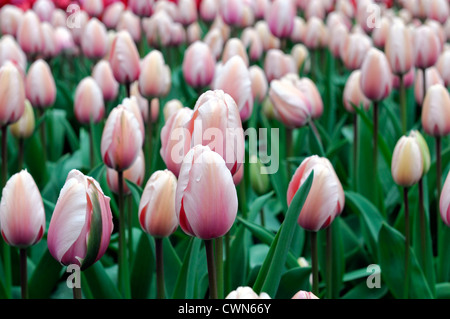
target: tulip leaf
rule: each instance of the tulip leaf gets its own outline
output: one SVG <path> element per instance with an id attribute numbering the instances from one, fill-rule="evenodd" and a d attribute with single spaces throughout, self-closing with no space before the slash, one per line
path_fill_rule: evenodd
<path id="1" fill-rule="evenodd" d="M 293 297 L 299 290 L 310 291 L 311 289 L 311 285 L 309 281 L 311 274 L 311 267 L 304 267 L 302 268 L 298 267 L 289 270 L 282 275 L 276 297 L 278 299 L 289 299 Z"/>
<path id="2" fill-rule="evenodd" d="M 62 267 L 60 263 L 55 260 L 47 249 L 36 266 L 36 267 L 29 281 L 29 298 L 50 298 L 52 291 L 56 286 L 58 282 L 61 278 L 61 273 Z"/>
<path id="3" fill-rule="evenodd" d="M 163 238 L 164 260 L 164 264 L 165 268 L 164 271 L 164 275 L 166 287 L 166 295 L 171 296 L 175 287 L 177 278 L 182 266 L 182 263 L 173 246 L 169 238 Z"/>
<path id="4" fill-rule="evenodd" d="M 194 237 L 190 239 L 188 248 L 183 261 L 181 270 L 178 275 L 177 280 L 172 298 L 175 299 L 191 299 L 194 297 L 194 293 L 197 270 L 198 257 L 202 241 L 199 239 Z"/>
<path id="5" fill-rule="evenodd" d="M 387 286 L 383 285 L 379 288 L 374 287 L 373 289 L 369 288 L 365 280 L 354 287 L 343 296 L 342 299 L 379 299 L 383 297 L 387 294 L 388 290 Z"/>
<path id="6" fill-rule="evenodd" d="M 132 298 L 136 299 L 144 299 L 148 298 L 156 263 L 155 261 L 154 252 L 150 243 L 149 237 L 146 233 L 142 233 L 139 239 L 138 244 L 136 251 L 134 255 L 134 260 L 131 272 L 130 285 L 131 283 L 131 292 Z"/>
<path id="7" fill-rule="evenodd" d="M 384 281 L 393 295 L 397 298 L 404 298 L 405 262 L 405 239 L 403 235 L 395 229 L 383 222 L 379 236 L 379 261 Z M 414 250 L 410 246 L 410 274 L 409 278 L 410 282 L 408 293 L 408 298 L 428 299 L 433 297 L 431 290 L 415 256 Z"/>
<path id="8" fill-rule="evenodd" d="M 129 180 L 125 179 L 125 181 L 127 185 L 131 192 L 134 202 L 135 203 L 137 207 L 139 207 L 140 201 L 143 191 L 143 190 L 141 187 Z"/>
<path id="9" fill-rule="evenodd" d="M 100 261 L 98 261 L 89 267 L 84 271 L 82 273 L 85 277 L 88 284 L 89 291 L 95 299 L 117 299 L 121 298 L 121 295 Z"/>
<path id="10" fill-rule="evenodd" d="M 440 283 L 436 285 L 436 297 L 439 299 L 450 299 L 450 283 L 448 282 L 444 283 Z"/>
<path id="11" fill-rule="evenodd" d="M 270 296 L 275 296 L 277 291 L 282 274 L 284 266 L 289 250 L 294 233 L 295 227 L 298 227 L 297 220 L 304 203 L 309 193 L 313 179 L 313 172 L 312 172 L 296 193 L 291 203 L 285 216 L 285 219 L 271 246 L 267 257 L 262 266 L 256 282 L 257 283 L 255 291 L 259 293 L 261 292 L 265 292 Z"/>

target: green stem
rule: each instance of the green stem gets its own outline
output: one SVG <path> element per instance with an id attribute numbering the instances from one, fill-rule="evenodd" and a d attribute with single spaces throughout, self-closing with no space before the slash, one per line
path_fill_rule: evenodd
<path id="1" fill-rule="evenodd" d="M 217 285 L 216 270 L 215 266 L 214 249 L 213 240 L 204 240 L 205 244 L 207 260 L 208 271 L 209 283 L 209 287 L 210 299 L 217 299 L 218 296 L 217 291 Z"/>
<path id="2" fill-rule="evenodd" d="M 311 250 L 312 270 L 313 277 L 312 288 L 312 292 L 317 296 L 318 296 L 319 290 L 319 282 L 318 261 L 318 255 L 317 236 L 317 232 L 312 232 L 310 233 L 311 237 Z"/>
<path id="3" fill-rule="evenodd" d="M 11 297 L 12 280 L 11 259 L 11 249 L 9 245 L 5 242 L 3 242 L 3 265 L 5 277 L 5 289 L 9 299 Z M 2 138 L 1 136 L 2 143 L 1 148 L 2 146 L 2 152 L 1 156 L 2 160 L 1 175 L 1 184 L 2 190 L 6 184 L 8 176 L 7 153 L 7 126 L 5 125 L 1 127 Z"/>
<path id="4" fill-rule="evenodd" d="M 374 197 L 374 202 L 378 208 L 378 184 L 377 180 L 378 166 L 378 137 L 379 123 L 379 119 L 378 102 L 374 100 L 373 111 L 373 119 L 374 123 L 373 136 L 373 175 Z"/>
<path id="5" fill-rule="evenodd" d="M 246 182 L 245 175 L 244 178 L 243 177 L 239 186 L 239 204 L 242 215 L 242 218 L 245 219 L 247 218 L 247 205 Z"/>
<path id="6" fill-rule="evenodd" d="M 216 265 L 217 283 L 217 290 L 219 300 L 224 298 L 224 278 L 223 257 L 223 237 L 219 237 L 215 239 L 215 261 Z"/>
<path id="7" fill-rule="evenodd" d="M 47 141 L 46 126 L 46 122 L 45 109 L 41 108 L 43 109 L 39 109 L 39 110 L 42 120 L 40 127 L 40 132 L 42 148 L 43 157 L 45 165 L 46 165 L 47 159 Z"/>
<path id="8" fill-rule="evenodd" d="M 287 177 L 289 181 L 291 177 L 291 171 L 289 161 L 293 154 L 293 130 L 290 128 L 286 127 L 285 129 L 286 139 L 286 161 Z"/>
<path id="9" fill-rule="evenodd" d="M 405 216 L 405 267 L 404 290 L 404 298 L 406 299 L 408 298 L 409 286 L 409 267 L 410 261 L 409 263 L 410 257 L 410 218 L 409 214 L 408 193 L 408 188 L 404 187 L 404 194 Z"/>
<path id="10" fill-rule="evenodd" d="M 94 146 L 93 129 L 93 123 L 91 118 L 89 125 L 89 135 L 90 153 L 90 169 L 93 169 L 95 164 L 94 155 Z"/>
<path id="11" fill-rule="evenodd" d="M 426 223 L 424 207 L 424 203 L 423 184 L 423 178 L 421 178 L 418 183 L 419 193 L 419 216 L 420 220 L 421 240 L 422 264 L 424 268 L 425 266 L 426 268 Z"/>
<path id="12" fill-rule="evenodd" d="M 327 296 L 328 300 L 333 298 L 332 279 L 332 267 L 333 263 L 332 244 L 332 229 L 331 224 L 326 230 L 326 246 L 327 244 L 326 251 L 326 262 L 327 284 Z"/>
<path id="13" fill-rule="evenodd" d="M 128 299 L 131 297 L 129 281 L 128 262 L 127 258 L 126 233 L 126 223 L 124 207 L 123 175 L 123 171 L 118 171 L 118 180 L 119 192 L 118 196 L 119 216 L 119 271 L 118 269 L 119 285 L 120 289 L 124 297 Z"/>
<path id="14" fill-rule="evenodd" d="M 163 239 L 161 238 L 155 238 L 156 261 L 157 285 L 157 298 L 160 299 L 165 299 L 165 293 L 164 272 L 163 250 Z"/>
<path id="15" fill-rule="evenodd" d="M 325 154 L 321 137 L 320 136 L 319 132 L 313 120 L 312 119 L 309 121 L 309 125 L 316 139 L 319 146 L 320 150 L 322 156 L 325 156 Z"/>
<path id="16" fill-rule="evenodd" d="M 1 179 L 1 183 L 2 189 L 6 184 L 8 176 L 8 172 L 7 151 L 7 147 L 8 149 L 7 142 L 7 126 L 6 125 L 2 126 L 1 130 L 2 138 L 1 136 L 2 142 L 2 158 Z"/>
<path id="17" fill-rule="evenodd" d="M 126 199 L 127 203 L 127 214 L 128 234 L 128 239 L 127 237 L 128 245 L 128 252 L 129 258 L 128 256 L 130 266 L 130 268 L 133 261 L 133 229 L 132 216 L 133 218 L 132 211 L 132 197 L 128 195 Z"/>
<path id="18" fill-rule="evenodd" d="M 22 299 L 28 299 L 28 286 L 27 265 L 27 253 L 26 248 L 21 248 L 20 251 L 20 263 L 21 283 L 21 293 Z"/>
<path id="19" fill-rule="evenodd" d="M 358 187 L 358 116 L 356 112 L 355 112 L 353 116 L 353 121 L 354 125 L 353 130 L 354 137 L 353 146 L 353 185 L 354 191 L 357 191 Z"/>
<path id="20" fill-rule="evenodd" d="M 260 212 L 261 226 L 264 227 L 265 227 L 265 221 L 264 210 L 262 209 L 261 208 Z"/>
<path id="21" fill-rule="evenodd" d="M 443 241 L 444 230 L 443 227 L 444 227 L 442 219 L 440 218 L 440 214 L 439 203 L 441 195 L 442 175 L 442 144 L 441 137 L 436 137 L 436 183 L 437 195 L 436 199 L 437 203 L 437 243 L 438 261 L 444 257 L 444 253 L 445 247 L 449 244 Z M 443 262 L 438 262 L 438 274 L 437 278 L 438 282 L 443 281 L 445 277 L 445 273 L 449 269 L 442 269 Z"/>
<path id="22" fill-rule="evenodd" d="M 18 144 L 18 171 L 20 172 L 23 168 L 24 150 L 24 140 L 23 138 L 19 138 Z"/>
<path id="23" fill-rule="evenodd" d="M 229 231 L 225 236 L 225 285 L 225 291 L 224 295 L 229 293 L 231 290 L 231 269 L 230 258 L 231 260 L 230 253 L 230 236 Z"/>
<path id="24" fill-rule="evenodd" d="M 402 131 L 403 135 L 405 135 L 407 131 L 407 114 L 406 95 L 406 90 L 404 78 L 404 75 L 400 75 L 400 105 L 401 111 L 402 127 Z"/>

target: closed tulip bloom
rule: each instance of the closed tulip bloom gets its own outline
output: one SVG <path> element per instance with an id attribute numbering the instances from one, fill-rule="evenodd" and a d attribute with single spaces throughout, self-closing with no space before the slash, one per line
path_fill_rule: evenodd
<path id="1" fill-rule="evenodd" d="M 101 141 L 101 152 L 104 163 L 109 167 L 119 171 L 122 171 L 130 167 L 133 163 L 138 155 L 143 143 L 142 135 L 139 127 L 139 123 L 134 114 L 121 105 L 120 105 L 112 110 L 105 124 Z"/>
<path id="2" fill-rule="evenodd" d="M 50 22 L 53 15 L 53 11 L 55 10 L 55 6 L 53 2 L 49 0 L 37 0 L 33 5 L 32 9 L 38 16 L 41 22 Z"/>
<path id="3" fill-rule="evenodd" d="M 261 104 L 267 95 L 268 89 L 268 85 L 266 77 L 264 72 L 260 67 L 256 65 L 252 65 L 249 69 L 250 76 L 252 89 L 253 99 L 258 101 Z"/>
<path id="4" fill-rule="evenodd" d="M 272 80 L 281 78 L 285 75 L 291 73 L 297 73 L 297 67 L 295 61 L 292 56 L 284 54 L 281 50 L 277 49 L 272 49 L 267 52 L 264 62 L 264 70 L 266 74 L 269 84 Z"/>
<path id="5" fill-rule="evenodd" d="M 57 27 L 55 30 L 55 40 L 57 48 L 57 52 L 59 52 L 63 51 L 71 53 L 75 52 L 76 46 L 71 32 L 65 27 Z"/>
<path id="6" fill-rule="evenodd" d="M 187 26 L 197 20 L 197 9 L 196 2 L 193 0 L 178 0 L 178 20 L 183 26 Z"/>
<path id="7" fill-rule="evenodd" d="M 311 66 L 311 62 L 309 56 L 309 52 L 307 48 L 302 44 L 295 44 L 292 48 L 291 52 L 291 56 L 292 56 L 296 64 L 298 72 L 302 71 L 304 75 L 310 72 Z"/>
<path id="8" fill-rule="evenodd" d="M 289 37 L 291 41 L 295 43 L 299 43 L 303 41 L 305 32 L 306 30 L 306 24 L 304 19 L 298 16 L 297 15 L 294 19 L 294 24 L 293 29 Z"/>
<path id="9" fill-rule="evenodd" d="M 343 94 L 343 102 L 346 110 L 351 113 L 355 112 L 353 105 L 357 107 L 363 106 L 363 108 L 367 111 L 371 105 L 371 101 L 365 97 L 361 89 L 360 80 L 361 74 L 361 70 L 354 70 L 350 75 L 346 83 Z"/>
<path id="10" fill-rule="evenodd" d="M 171 36 L 171 32 L 174 22 L 170 15 L 165 11 L 159 11 L 155 13 L 149 18 L 144 20 L 143 27 L 147 40 L 148 44 L 157 48 L 164 47 L 170 45 L 172 41 Z"/>
<path id="11" fill-rule="evenodd" d="M 224 44 L 224 39 L 219 29 L 217 28 L 212 28 L 205 36 L 203 40 L 208 46 L 216 60 L 220 59 L 222 52 Z"/>
<path id="12" fill-rule="evenodd" d="M 248 56 L 245 48 L 241 40 L 237 38 L 230 38 L 225 44 L 223 51 L 222 57 L 222 61 L 224 64 L 229 60 L 235 56 L 237 55 L 241 57 L 247 67 L 248 67 L 249 63 Z"/>
<path id="13" fill-rule="evenodd" d="M 106 101 L 113 101 L 117 97 L 119 86 L 119 84 L 114 77 L 112 69 L 108 61 L 106 60 L 100 60 L 94 67 L 92 72 L 92 76 L 102 91 L 103 99 Z"/>
<path id="14" fill-rule="evenodd" d="M 156 2 L 153 0 L 129 0 L 128 3 L 128 8 L 129 8 L 137 15 L 143 17 L 148 17 L 152 14 L 154 2 Z"/>
<path id="15" fill-rule="evenodd" d="M 292 81 L 284 78 L 280 80 L 274 80 L 270 83 L 269 96 L 273 104 L 276 118 L 289 128 L 296 128 L 304 126 L 307 124 L 311 117 L 311 107 L 308 98 L 296 87 Z"/>
<path id="16" fill-rule="evenodd" d="M 409 187 L 417 183 L 422 178 L 423 172 L 423 159 L 420 147 L 415 138 L 410 136 L 403 136 L 397 143 L 392 157 L 391 170 L 392 176 L 396 184 L 405 187 Z"/>
<path id="17" fill-rule="evenodd" d="M 318 297 L 311 292 L 303 291 L 299 291 L 291 298 L 294 299 L 319 299 Z"/>
<path id="18" fill-rule="evenodd" d="M 275 36 L 279 38 L 286 38 L 290 36 L 292 32 L 294 25 L 294 17 L 296 16 L 296 12 L 294 4 L 292 0 L 274 0 L 268 8 L 266 12 L 265 19 L 269 26 L 271 33 Z"/>
<path id="19" fill-rule="evenodd" d="M 122 13 L 116 28 L 117 31 L 125 30 L 128 31 L 135 42 L 139 42 L 141 39 L 141 21 L 139 17 L 132 12 L 128 10 L 127 10 Z"/>
<path id="20" fill-rule="evenodd" d="M 15 137 L 24 139 L 29 137 L 33 134 L 35 127 L 35 118 L 33 109 L 30 102 L 27 100 L 25 100 L 25 106 L 23 114 L 18 121 L 10 125 L 9 127 L 11 134 Z"/>
<path id="21" fill-rule="evenodd" d="M 84 11 L 80 11 L 75 14 L 77 15 L 72 16 L 72 19 L 69 19 L 71 26 L 75 26 L 71 28 L 70 28 L 74 41 L 77 45 L 80 45 L 85 26 L 86 26 L 89 20 L 89 15 Z"/>
<path id="22" fill-rule="evenodd" d="M 165 122 L 167 122 L 171 115 L 177 113 L 178 111 L 179 110 L 183 108 L 183 104 L 178 100 L 176 99 L 172 99 L 165 104 L 163 108 L 163 111 Z"/>
<path id="23" fill-rule="evenodd" d="M 138 79 L 140 72 L 140 60 L 138 51 L 134 42 L 130 35 L 127 31 L 120 31 L 115 36 L 110 51 L 109 62 L 112 68 L 115 79 L 120 83 L 123 84 L 131 83 Z"/>
<path id="24" fill-rule="evenodd" d="M 206 43 L 200 41 L 196 41 L 187 48 L 184 55 L 182 67 L 183 72 L 183 76 L 186 82 L 192 87 L 197 88 L 201 88 L 210 85 L 212 81 L 214 76 L 215 66 L 215 59 L 209 47 Z"/>
<path id="25" fill-rule="evenodd" d="M 149 101 L 149 100 L 141 95 L 139 89 L 139 85 L 138 81 L 136 81 L 131 85 L 130 90 L 130 95 L 131 97 L 135 97 L 141 113 L 142 119 L 143 117 L 144 122 L 148 122 L 147 121 L 149 110 L 149 106 L 150 104 L 151 110 L 152 118 L 152 122 L 155 122 L 158 116 L 155 117 L 153 114 L 153 102 L 154 100 L 158 101 L 158 99 L 152 99 L 149 104 Z M 159 106 L 158 104 L 158 108 L 159 110 Z"/>
<path id="26" fill-rule="evenodd" d="M 303 228 L 307 230 L 316 232 L 329 226 L 335 218 L 340 215 L 344 207 L 345 201 L 345 197 L 343 189 L 339 180 L 331 164 L 328 159 L 319 157 L 315 155 L 305 159 L 296 171 L 289 184 L 287 195 L 287 201 L 289 206 L 293 198 L 298 190 L 310 175 L 313 170 L 314 172 L 313 181 L 308 195 L 298 218 L 298 224 Z"/>
<path id="27" fill-rule="evenodd" d="M 53 27 L 50 23 L 46 22 L 41 23 L 41 27 L 43 35 L 43 40 L 42 55 L 46 58 L 50 58 L 54 57 L 58 55 L 60 51 L 60 47 L 57 45 L 55 31 Z"/>
<path id="28" fill-rule="evenodd" d="M 125 9 L 125 5 L 121 2 L 114 2 L 106 8 L 103 14 L 102 20 L 106 27 L 112 29 L 116 28 L 116 27 L 119 22 L 122 13 Z"/>
<path id="29" fill-rule="evenodd" d="M 176 20 L 178 13 L 176 3 L 169 1 L 163 1 L 145 0 L 154 2 L 153 5 L 153 15 L 154 15 L 160 12 L 165 12 L 169 15 L 172 20 Z M 138 2 L 141 0 L 137 0 Z"/>
<path id="30" fill-rule="evenodd" d="M 84 0 L 82 3 L 82 9 L 87 12 L 90 16 L 95 17 L 97 17 L 101 15 L 103 11 L 104 6 L 103 5 L 103 1 L 101 0 Z"/>
<path id="31" fill-rule="evenodd" d="M 123 191 L 124 195 L 128 195 L 132 193 L 125 181 L 127 180 L 139 186 L 141 186 L 144 180 L 145 174 L 145 158 L 144 154 L 141 149 L 136 159 L 131 166 L 127 169 L 123 171 L 123 181 L 124 179 L 123 187 Z M 120 193 L 119 192 L 118 173 L 115 169 L 107 168 L 106 177 L 108 186 L 110 190 L 116 194 Z"/>
<path id="32" fill-rule="evenodd" d="M 174 174 L 168 170 L 161 170 L 153 173 L 149 179 L 143 191 L 139 206 L 139 221 L 141 226 L 144 231 L 154 237 L 168 237 L 178 228 L 178 220 L 175 208 L 175 197 L 177 186 L 177 180 Z"/>
<path id="33" fill-rule="evenodd" d="M 445 31 L 442 25 L 438 22 L 434 20 L 427 20 L 425 23 L 425 25 L 430 27 L 438 38 L 439 40 L 441 51 L 445 44 L 446 44 L 447 38 Z"/>
<path id="34" fill-rule="evenodd" d="M 445 50 L 440 56 L 437 63 L 436 67 L 444 82 L 447 87 L 450 87 L 450 50 Z"/>
<path id="35" fill-rule="evenodd" d="M 370 38 L 366 35 L 361 34 L 357 33 L 353 33 L 348 36 L 343 44 L 341 54 L 341 58 L 344 63 L 345 67 L 350 70 L 360 69 L 365 58 L 368 52 L 372 46 L 372 42 Z"/>
<path id="36" fill-rule="evenodd" d="M 0 13 L 0 30 L 3 35 L 11 35 L 15 37 L 23 16 L 23 11 L 14 5 L 6 4 L 1 8 Z"/>
<path id="37" fill-rule="evenodd" d="M 238 205 L 236 189 L 233 180 L 232 175 L 228 169 L 224 160 L 219 154 L 202 145 L 197 145 L 188 152 L 182 164 L 178 180 L 175 199 L 175 207 L 179 223 L 183 231 L 189 235 L 205 240 L 221 237 L 225 235 L 231 228 L 236 218 Z"/>
<path id="38" fill-rule="evenodd" d="M 390 22 L 388 18 L 386 17 L 382 17 L 380 21 L 380 25 L 379 27 L 374 29 L 372 33 L 372 37 L 374 45 L 382 50 L 384 49 L 387 37 L 389 32 L 390 26 Z"/>
<path id="39" fill-rule="evenodd" d="M 191 24 L 187 27 L 186 34 L 187 43 L 190 44 L 191 44 L 197 41 L 200 41 L 202 37 L 202 31 L 200 26 L 198 22 L 195 22 Z"/>
<path id="40" fill-rule="evenodd" d="M 262 41 L 259 35 L 254 28 L 250 27 L 248 27 L 241 33 L 241 38 L 243 46 L 247 49 L 249 53 L 249 57 L 251 61 L 256 61 L 260 59 L 262 55 L 264 50 Z"/>
<path id="41" fill-rule="evenodd" d="M 56 87 L 53 75 L 48 64 L 44 60 L 40 59 L 34 62 L 30 67 L 27 74 L 25 83 L 26 93 L 27 98 L 35 108 L 47 108 L 52 106 L 56 98 Z"/>
<path id="42" fill-rule="evenodd" d="M 421 152 L 423 163 L 423 175 L 427 174 L 430 168 L 431 162 L 431 157 L 428 145 L 426 141 L 420 132 L 416 130 L 412 130 L 409 136 L 415 138 L 417 143 L 419 146 Z"/>
<path id="43" fill-rule="evenodd" d="M 406 87 L 404 88 L 408 88 L 414 85 L 415 83 L 416 74 L 416 70 L 413 66 L 413 68 L 411 68 L 409 72 L 403 75 L 403 85 Z M 393 74 L 393 88 L 397 90 L 400 89 L 400 76 L 398 75 Z"/>
<path id="44" fill-rule="evenodd" d="M 450 175 L 449 173 L 446 179 L 441 193 L 440 202 L 440 209 L 441 217 L 443 221 L 446 225 L 450 227 L 450 195 L 449 197 L 450 191 Z"/>
<path id="45" fill-rule="evenodd" d="M 446 22 L 449 17 L 450 13 L 450 9 L 448 1 L 444 0 L 430 0 L 426 7 L 425 7 L 427 18 L 435 20 L 442 24 Z"/>
<path id="46" fill-rule="evenodd" d="M 27 66 L 27 57 L 13 37 L 9 35 L 3 35 L 0 39 L 0 66 L 2 66 L 8 61 L 12 62 L 19 70 L 23 74 L 25 74 Z"/>
<path id="47" fill-rule="evenodd" d="M 264 19 L 266 11 L 270 6 L 271 1 L 269 0 L 253 0 L 252 3 L 254 15 L 256 20 L 259 20 Z"/>
<path id="48" fill-rule="evenodd" d="M 121 104 L 126 109 L 132 113 L 138 121 L 139 123 L 139 128 L 142 134 L 142 139 L 146 138 L 145 137 L 145 127 L 144 122 L 140 108 L 138 103 L 138 99 L 134 96 L 130 96 L 129 98 L 124 98 Z"/>
<path id="49" fill-rule="evenodd" d="M 425 70 L 426 84 L 426 92 L 432 85 L 439 84 L 444 85 L 444 82 L 440 75 L 439 71 L 434 67 L 430 67 Z M 417 104 L 421 106 L 423 104 L 424 94 L 423 89 L 424 91 L 423 84 L 423 71 L 419 69 L 417 72 L 417 76 L 414 85 L 414 93 L 415 99 Z"/>
<path id="50" fill-rule="evenodd" d="M 220 4 L 219 11 L 221 15 L 221 17 L 226 24 L 231 26 L 235 25 L 239 25 L 242 19 L 244 8 L 244 2 L 241 0 L 219 0 Z"/>
<path id="51" fill-rule="evenodd" d="M 90 266 L 101 258 L 107 250 L 113 228 L 112 215 L 110 205 L 110 198 L 105 196 L 98 182 L 92 178 L 86 176 L 77 170 L 71 170 L 68 175 L 65 183 L 59 195 L 49 226 L 47 238 L 48 247 L 49 251 L 56 260 L 64 265 L 77 264 L 83 270 Z"/>
<path id="52" fill-rule="evenodd" d="M 165 63 L 164 58 L 161 52 L 157 50 L 154 50 L 149 53 L 145 57 L 142 62 L 141 71 L 139 78 L 139 89 L 142 95 L 148 97 L 160 97 L 166 95 L 171 84 L 171 76 L 169 67 Z"/>
<path id="53" fill-rule="evenodd" d="M 324 1 L 309 1 L 309 2 L 306 7 L 305 14 L 306 19 L 310 19 L 312 17 L 316 17 L 322 20 L 324 20 L 326 15 L 326 11 L 324 5 Z"/>
<path id="54" fill-rule="evenodd" d="M 226 62 L 216 76 L 213 87 L 217 90 L 222 90 L 234 99 L 238 107 L 242 121 L 246 121 L 251 115 L 253 108 L 253 102 L 252 85 L 250 75 L 245 63 L 240 56 L 234 56 Z"/>
<path id="55" fill-rule="evenodd" d="M 339 58 L 343 47 L 349 34 L 347 27 L 342 24 L 338 24 L 335 28 L 331 29 L 330 30 L 329 48 L 335 58 Z"/>
<path id="56" fill-rule="evenodd" d="M 41 52 L 43 48 L 43 35 L 39 18 L 33 11 L 29 10 L 24 14 L 20 24 L 17 31 L 17 40 L 23 51 L 27 54 L 37 54 Z"/>
<path id="57" fill-rule="evenodd" d="M 269 295 L 267 293 L 263 292 L 259 295 L 250 287 L 239 287 L 235 290 L 234 290 L 227 295 L 225 299 L 271 299 Z"/>
<path id="58" fill-rule="evenodd" d="M 392 74 L 389 63 L 384 53 L 378 49 L 372 48 L 368 53 L 364 60 L 361 70 L 361 79 L 360 77 L 361 88 L 365 96 L 372 101 L 379 101 L 388 97 L 392 90 Z"/>
<path id="59" fill-rule="evenodd" d="M 92 77 L 87 77 L 79 83 L 75 92 L 74 105 L 74 112 L 77 119 L 80 123 L 85 124 L 89 124 L 92 120 L 92 123 L 97 123 L 103 119 L 105 112 L 105 108 L 103 99 L 103 95 L 101 89 L 96 82 Z"/>
<path id="60" fill-rule="evenodd" d="M 199 144 L 208 146 L 224 158 L 226 164 L 232 175 L 234 175 L 242 164 L 244 159 L 244 138 L 241 119 L 237 105 L 233 98 L 228 94 L 221 90 L 208 91 L 200 96 L 194 108 L 194 112 L 191 119 L 185 126 L 188 130 L 192 139 L 191 142 L 191 148 Z"/>
<path id="61" fill-rule="evenodd" d="M 437 62 L 441 49 L 441 45 L 438 36 L 434 32 L 432 28 L 426 25 L 422 25 L 415 30 L 414 37 L 414 54 L 415 66 L 420 69 L 424 69 L 428 68 L 432 66 Z"/>
<path id="62" fill-rule="evenodd" d="M 50 22 L 51 24 L 55 29 L 59 27 L 66 27 L 66 22 L 67 18 L 66 13 L 64 10 L 57 8 L 52 12 L 52 16 Z"/>
<path id="63" fill-rule="evenodd" d="M 446 88 L 442 84 L 437 84 L 430 87 L 427 91 L 422 109 L 422 126 L 425 132 L 429 135 L 438 137 L 445 136 L 450 134 L 450 96 Z"/>
<path id="64" fill-rule="evenodd" d="M 397 22 L 393 23 L 389 30 L 386 41 L 385 52 L 387 58 L 389 62 L 393 73 L 401 75 L 408 73 L 414 65 L 414 55 L 413 38 L 410 29 L 406 27 L 403 23 Z"/>
<path id="65" fill-rule="evenodd" d="M 0 126 L 7 125 L 18 121 L 24 112 L 25 104 L 25 93 L 23 80 L 22 76 L 18 70 L 13 64 L 14 63 L 7 61 L 0 69 Z"/>
<path id="66" fill-rule="evenodd" d="M 316 17 L 311 17 L 307 22 L 304 35 L 303 43 L 310 49 L 317 49 L 326 47 L 328 44 L 328 31 L 324 22 L 320 19 Z"/>
<path id="67" fill-rule="evenodd" d="M 170 45 L 173 46 L 178 46 L 186 42 L 186 33 L 185 29 L 181 23 L 175 22 L 172 26 L 170 32 L 171 32 L 170 39 Z"/>
<path id="68" fill-rule="evenodd" d="M 219 8 L 219 4 L 218 0 L 202 0 L 200 4 L 199 11 L 201 19 L 206 22 L 212 22 L 215 18 L 218 13 Z"/>
<path id="69" fill-rule="evenodd" d="M 323 112 L 323 102 L 320 93 L 317 88 L 314 82 L 310 79 L 305 77 L 296 81 L 296 86 L 305 96 L 309 102 L 311 109 L 311 118 L 314 119 L 320 118 Z"/>
<path id="70" fill-rule="evenodd" d="M 161 144 L 160 155 L 169 170 L 173 172 L 177 177 L 179 174 L 181 165 L 184 157 L 190 149 L 191 136 L 188 130 L 183 127 L 191 120 L 193 114 L 193 110 L 189 108 L 185 107 L 172 114 L 167 120 L 161 131 Z"/>
<path id="71" fill-rule="evenodd" d="M 13 175 L 8 181 L 3 189 L 0 207 L 0 218 L 1 232 L 4 239 L 8 244 L 15 247 L 24 248 L 31 246 L 40 241 L 45 231 L 46 223 L 45 212 L 41 195 L 37 186 L 33 178 L 26 170 L 22 171 Z"/>

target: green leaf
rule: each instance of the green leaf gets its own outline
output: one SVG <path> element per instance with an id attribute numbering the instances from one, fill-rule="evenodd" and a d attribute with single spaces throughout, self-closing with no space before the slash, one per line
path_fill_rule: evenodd
<path id="1" fill-rule="evenodd" d="M 436 285 L 436 294 L 438 299 L 450 299 L 450 283 L 446 282 L 448 283 L 440 283 Z"/>
<path id="2" fill-rule="evenodd" d="M 405 258 L 405 239 L 402 234 L 390 226 L 384 223 L 381 228 L 379 236 L 379 260 L 382 273 L 382 277 L 393 295 L 397 298 L 403 298 L 404 294 Z M 419 265 L 414 252 L 410 246 L 410 273 L 409 298 L 428 299 L 433 298 L 433 296 L 426 279 Z"/>
<path id="3" fill-rule="evenodd" d="M 148 298 L 156 263 L 155 261 L 154 252 L 151 245 L 147 233 L 142 233 L 139 239 L 138 244 L 136 251 L 134 255 L 134 262 L 131 271 L 131 276 L 130 281 L 132 298 L 137 299 L 144 299 Z"/>
<path id="4" fill-rule="evenodd" d="M 276 297 L 278 299 L 291 299 L 299 290 L 310 291 L 311 287 L 309 280 L 311 273 L 311 267 L 306 267 L 302 268 L 299 267 L 289 270 L 282 275 Z"/>
<path id="5" fill-rule="evenodd" d="M 366 281 L 364 281 L 359 284 L 346 293 L 342 298 L 343 299 L 380 299 L 386 295 L 388 291 L 388 290 L 387 286 L 383 285 L 379 288 L 371 288 L 373 289 L 368 288 Z"/>
<path id="6" fill-rule="evenodd" d="M 41 258 L 34 271 L 29 281 L 29 297 L 32 298 L 46 299 L 50 297 L 52 291 L 56 286 L 58 282 L 61 278 L 61 273 L 62 267 L 60 263 L 55 260 L 48 250 L 47 250 Z"/>
<path id="7" fill-rule="evenodd" d="M 194 295 L 195 284 L 196 278 L 198 257 L 202 241 L 199 239 L 194 237 L 190 240 L 188 249 L 183 261 L 182 267 L 180 272 L 179 272 L 172 299 L 192 299 Z"/>
<path id="8" fill-rule="evenodd" d="M 177 278 L 182 266 L 181 260 L 177 254 L 170 241 L 169 238 L 163 238 L 164 260 L 164 274 L 166 289 L 166 295 L 170 297 L 173 293 L 176 283 Z"/>
<path id="9" fill-rule="evenodd" d="M 141 187 L 129 180 L 125 179 L 125 181 L 127 185 L 131 192 L 131 194 L 136 205 L 139 207 L 140 201 L 143 191 L 143 190 Z"/>
<path id="10" fill-rule="evenodd" d="M 107 273 L 100 261 L 98 261 L 84 271 L 83 272 L 89 287 L 89 291 L 95 299 L 117 299 L 121 298 L 121 295 L 110 277 Z"/>

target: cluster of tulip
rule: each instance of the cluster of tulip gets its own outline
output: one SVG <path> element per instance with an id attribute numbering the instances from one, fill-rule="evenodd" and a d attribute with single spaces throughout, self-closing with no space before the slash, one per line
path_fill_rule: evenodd
<path id="1" fill-rule="evenodd" d="M 449 159 L 450 109 L 450 49 L 446 43 L 450 36 L 450 2 L 446 0 L 359 1 L 343 0 L 179 0 L 79 1 L 62 10 L 49 0 L 36 0 L 27 12 L 11 4 L 0 8 L 0 84 L 1 184 L 3 188 L 0 208 L 1 248 L 0 297 L 15 297 L 16 274 L 20 268 L 21 297 L 58 297 L 59 286 L 67 284 L 61 277 L 61 266 L 76 266 L 82 272 L 81 283 L 73 283 L 73 298 L 205 298 L 291 298 L 295 299 L 387 297 L 450 297 L 450 219 L 450 174 L 442 188 L 442 177 Z M 366 285 L 367 264 L 379 263 L 385 285 L 374 294 Z M 282 163 L 279 170 L 268 175 L 267 156 L 255 150 L 272 150 Z M 270 140 L 251 137 L 258 129 L 270 129 Z M 435 144 L 435 154 L 431 155 L 428 144 Z M 206 261 L 198 253 L 204 248 Z"/>

